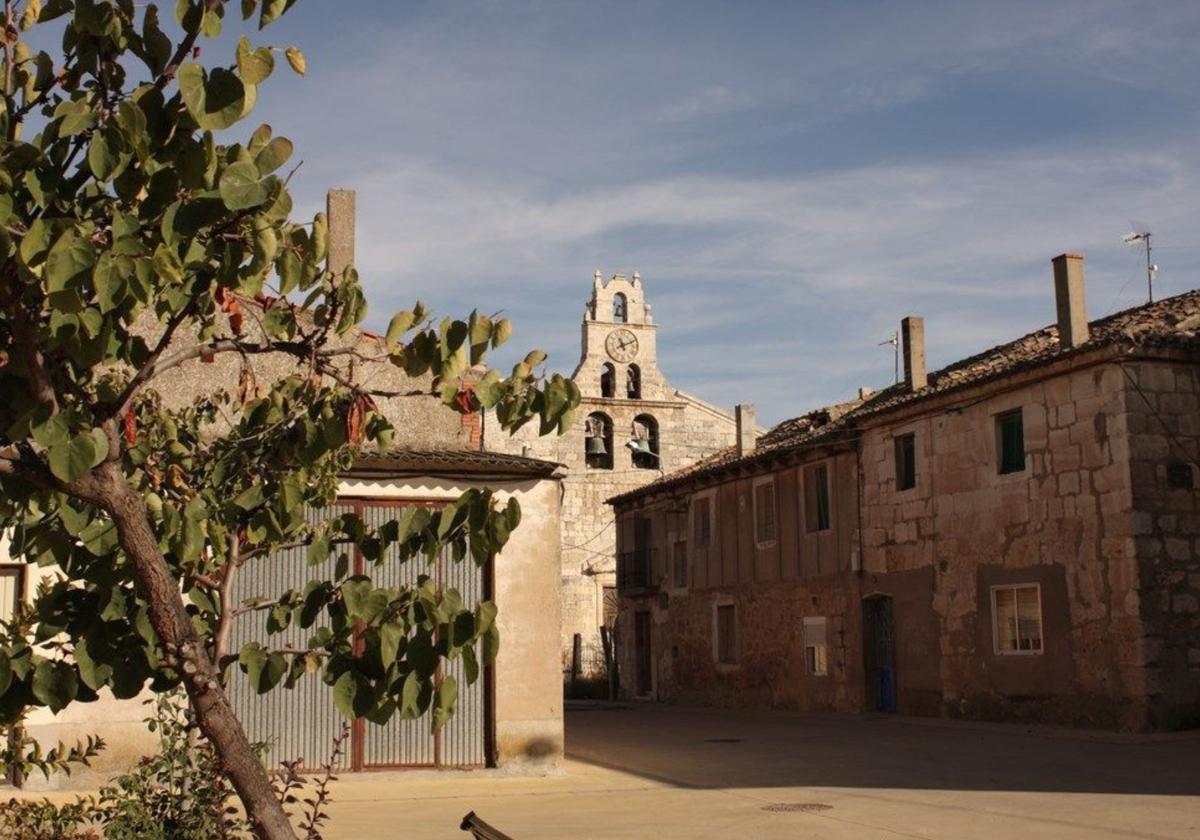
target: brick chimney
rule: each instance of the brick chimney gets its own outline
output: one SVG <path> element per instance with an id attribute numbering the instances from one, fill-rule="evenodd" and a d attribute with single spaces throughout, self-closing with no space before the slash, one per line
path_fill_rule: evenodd
<path id="1" fill-rule="evenodd" d="M 355 260 L 355 237 L 356 197 L 355 191 L 346 189 L 330 189 L 327 194 L 328 250 L 328 270 L 338 278 L 347 267 L 354 265 Z"/>
<path id="2" fill-rule="evenodd" d="M 909 316 L 901 321 L 901 333 L 905 383 L 911 391 L 917 391 L 927 386 L 926 354 L 923 317 Z"/>
<path id="3" fill-rule="evenodd" d="M 1084 255 L 1077 253 L 1064 253 L 1052 259 L 1059 340 L 1061 349 L 1073 348 L 1087 342 L 1089 338 L 1089 326 L 1086 310 L 1084 268 Z"/>
<path id="4" fill-rule="evenodd" d="M 736 449 L 738 458 L 753 453 L 756 441 L 755 432 L 755 413 L 753 405 L 745 404 L 738 404 L 735 409 L 735 413 L 737 437 Z"/>

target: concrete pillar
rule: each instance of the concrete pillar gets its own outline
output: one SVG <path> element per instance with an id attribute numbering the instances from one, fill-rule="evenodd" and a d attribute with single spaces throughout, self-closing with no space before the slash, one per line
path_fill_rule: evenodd
<path id="1" fill-rule="evenodd" d="M 905 382 L 911 391 L 917 391 L 927 386 L 926 354 L 923 317 L 909 316 L 902 319 L 901 326 Z"/>
<path id="2" fill-rule="evenodd" d="M 1086 309 L 1084 270 L 1084 255 L 1077 253 L 1064 253 L 1052 259 L 1059 340 L 1061 349 L 1071 348 L 1087 342 L 1089 338 L 1089 326 Z"/>
<path id="3" fill-rule="evenodd" d="M 346 189 L 330 189 L 327 194 L 328 250 L 328 270 L 336 277 L 340 277 L 346 268 L 355 264 L 355 247 L 356 195 L 355 191 Z"/>
<path id="4" fill-rule="evenodd" d="M 750 454 L 754 451 L 756 442 L 755 431 L 755 411 L 753 405 L 745 404 L 738 404 L 735 409 L 735 416 L 737 437 L 736 450 L 739 457 Z"/>

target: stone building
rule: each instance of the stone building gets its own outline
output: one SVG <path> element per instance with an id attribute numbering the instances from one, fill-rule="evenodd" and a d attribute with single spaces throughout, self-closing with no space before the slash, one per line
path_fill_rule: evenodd
<path id="1" fill-rule="evenodd" d="M 1053 260 L 1058 323 L 927 374 L 922 320 L 904 319 L 905 382 L 850 403 L 806 415 L 654 484 L 614 497 L 620 553 L 623 686 L 630 694 L 661 699 L 821 710 L 869 710 L 1136 729 L 1169 729 L 1200 725 L 1200 511 L 1196 487 L 1200 433 L 1200 290 L 1087 322 L 1081 255 L 1066 254 Z"/>
<path id="2" fill-rule="evenodd" d="M 657 327 L 639 275 L 635 272 L 630 280 L 618 273 L 605 282 L 597 270 L 583 319 L 581 358 L 572 376 L 583 396 L 572 428 L 560 437 L 537 437 L 537 429 L 526 427 L 513 436 L 485 433 L 485 448 L 523 454 L 565 465 L 561 534 L 564 667 L 569 665 L 574 634 L 582 635 L 587 667 L 601 663 L 599 627 L 615 617 L 616 605 L 613 514 L 605 501 L 611 496 L 644 485 L 668 471 L 680 468 L 731 445 L 736 435 L 734 419 L 729 413 L 671 386 L 657 364 Z"/>

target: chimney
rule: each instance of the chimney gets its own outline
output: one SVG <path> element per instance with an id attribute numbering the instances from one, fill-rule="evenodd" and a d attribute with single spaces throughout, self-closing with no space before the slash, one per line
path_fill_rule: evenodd
<path id="1" fill-rule="evenodd" d="M 756 441 L 755 430 L 755 413 L 753 405 L 745 404 L 738 404 L 735 409 L 736 426 L 737 436 L 736 450 L 738 458 L 753 453 Z"/>
<path id="2" fill-rule="evenodd" d="M 327 194 L 328 250 L 328 269 L 336 277 L 340 277 L 344 270 L 355 263 L 355 238 L 356 194 L 354 190 L 340 189 L 330 189 Z"/>
<path id="3" fill-rule="evenodd" d="M 905 382 L 910 391 L 917 391 L 927 386 L 926 356 L 923 317 L 909 316 L 902 319 L 901 326 Z"/>
<path id="4" fill-rule="evenodd" d="M 1052 259 L 1060 349 L 1066 349 L 1075 347 L 1089 341 L 1089 327 L 1086 310 L 1084 270 L 1084 255 L 1077 253 L 1064 253 Z"/>

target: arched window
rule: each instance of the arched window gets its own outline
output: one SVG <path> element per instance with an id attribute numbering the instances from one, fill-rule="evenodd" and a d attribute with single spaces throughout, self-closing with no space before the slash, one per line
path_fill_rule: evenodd
<path id="1" fill-rule="evenodd" d="M 613 298 L 613 322 L 624 323 L 628 321 L 628 306 L 626 296 L 622 293 L 616 293 Z"/>
<path id="2" fill-rule="evenodd" d="M 630 364 L 627 370 L 627 395 L 629 399 L 641 399 L 641 383 L 640 368 L 635 364 Z"/>
<path id="3" fill-rule="evenodd" d="M 614 365 L 610 363 L 605 363 L 602 367 L 600 381 L 601 396 L 605 398 L 613 398 L 615 395 L 616 381 L 616 371 Z"/>
<path id="4" fill-rule="evenodd" d="M 613 469 L 613 425 L 609 417 L 601 412 L 594 412 L 588 416 L 585 426 L 585 463 L 589 468 L 600 469 Z"/>
<path id="5" fill-rule="evenodd" d="M 644 469 L 661 469 L 660 452 L 659 427 L 654 417 L 643 413 L 634 418 L 633 425 L 633 437 L 631 444 L 633 466 Z"/>

